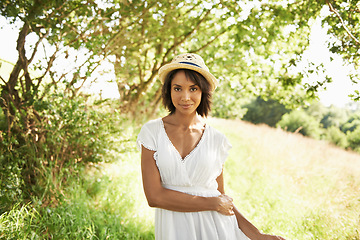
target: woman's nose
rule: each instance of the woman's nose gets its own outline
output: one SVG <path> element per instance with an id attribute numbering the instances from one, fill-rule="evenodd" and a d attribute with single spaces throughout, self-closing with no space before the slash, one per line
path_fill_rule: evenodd
<path id="1" fill-rule="evenodd" d="M 190 92 L 188 91 L 183 91 L 183 95 L 182 96 L 183 100 L 187 100 L 185 101 L 190 100 Z"/>

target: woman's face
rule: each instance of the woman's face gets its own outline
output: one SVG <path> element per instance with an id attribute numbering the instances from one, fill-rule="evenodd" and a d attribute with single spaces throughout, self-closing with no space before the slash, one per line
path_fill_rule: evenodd
<path id="1" fill-rule="evenodd" d="M 197 84 L 186 78 L 185 71 L 178 71 L 175 75 L 171 82 L 171 98 L 172 102 L 176 109 L 178 111 L 184 114 L 193 114 L 201 102 L 202 92 L 200 88 Z"/>

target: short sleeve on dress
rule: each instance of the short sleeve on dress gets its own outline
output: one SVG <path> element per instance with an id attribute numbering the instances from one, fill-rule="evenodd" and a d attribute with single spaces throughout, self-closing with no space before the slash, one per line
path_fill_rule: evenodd
<path id="1" fill-rule="evenodd" d="M 145 124 L 141 129 L 139 135 L 138 133 L 137 141 L 137 145 L 140 151 L 141 151 L 141 146 L 143 146 L 148 149 L 152 151 L 157 151 L 157 146 L 156 142 L 155 133 L 154 129 L 151 128 L 151 125 L 147 124 Z"/>
<path id="2" fill-rule="evenodd" d="M 223 137 L 220 144 L 219 154 L 219 158 L 221 162 L 222 166 L 224 164 L 226 159 L 228 156 L 228 152 L 232 147 L 232 146 L 228 140 L 224 135 Z"/>

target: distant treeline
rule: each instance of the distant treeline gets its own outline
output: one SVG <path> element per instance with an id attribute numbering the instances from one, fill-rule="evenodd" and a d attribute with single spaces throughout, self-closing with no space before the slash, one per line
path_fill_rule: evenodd
<path id="1" fill-rule="evenodd" d="M 263 100 L 260 96 L 249 103 L 241 106 L 247 110 L 242 119 L 256 124 L 264 123 L 272 127 L 280 127 L 290 132 L 296 132 L 315 139 L 325 140 L 331 142 L 340 147 L 346 149 L 351 149 L 360 153 L 360 103 L 354 102 L 343 108 L 341 108 L 334 106 L 326 107 L 317 101 L 309 106 L 292 110 L 287 109 L 284 105 L 273 99 Z"/>

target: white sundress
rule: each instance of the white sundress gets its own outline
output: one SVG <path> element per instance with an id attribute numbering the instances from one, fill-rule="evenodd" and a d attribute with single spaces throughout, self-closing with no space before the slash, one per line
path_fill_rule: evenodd
<path id="1" fill-rule="evenodd" d="M 183 159 L 168 137 L 166 133 L 162 119 L 161 118 L 147 122 L 143 127 L 138 135 L 137 142 L 138 146 L 141 150 L 141 145 L 150 150 L 155 151 L 154 158 L 160 174 L 163 187 L 193 195 L 208 197 L 212 197 L 220 195 L 216 178 L 222 173 L 222 168 L 231 146 L 224 135 L 209 125 L 205 125 L 205 129 L 201 138 L 196 147 Z M 229 216 L 223 215 L 215 211 L 183 212 L 179 212 L 156 208 L 155 211 L 155 239 L 161 240 L 248 240 L 245 234 L 239 229 L 235 215 Z"/>

